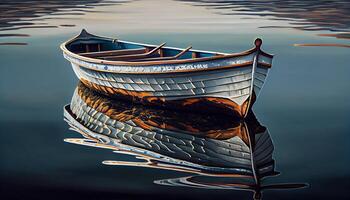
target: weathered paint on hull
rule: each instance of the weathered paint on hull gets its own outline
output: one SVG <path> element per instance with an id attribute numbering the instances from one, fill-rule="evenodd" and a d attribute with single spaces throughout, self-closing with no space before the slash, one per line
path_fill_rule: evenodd
<path id="1" fill-rule="evenodd" d="M 240 67 L 209 71 L 195 72 L 190 72 L 179 74 L 125 74 L 94 71 L 74 64 L 72 64 L 74 71 L 81 81 L 87 86 L 104 94 L 118 98 L 122 98 L 147 105 L 165 106 L 169 108 L 192 110 L 203 112 L 214 112 L 223 113 L 240 117 L 245 117 L 250 110 L 263 85 L 267 75 L 268 68 L 258 65 L 253 73 L 252 69 L 252 65 Z M 252 85 L 252 76 L 254 80 Z"/>
<path id="2" fill-rule="evenodd" d="M 171 109 L 185 110 L 189 110 L 198 112 L 203 113 L 209 112 L 210 113 L 219 113 L 224 114 L 231 115 L 235 117 L 243 117 L 250 111 L 249 109 L 255 101 L 255 95 L 253 92 L 253 97 L 251 101 L 247 100 L 241 105 L 239 105 L 234 102 L 224 98 L 216 97 L 199 97 L 187 98 L 179 100 L 167 100 L 163 97 L 146 96 L 141 92 L 134 92 L 121 89 L 117 89 L 105 86 L 98 85 L 82 79 L 82 83 L 86 86 L 90 88 L 100 92 L 111 97 L 123 99 L 150 106 L 156 106 L 165 107 Z"/>

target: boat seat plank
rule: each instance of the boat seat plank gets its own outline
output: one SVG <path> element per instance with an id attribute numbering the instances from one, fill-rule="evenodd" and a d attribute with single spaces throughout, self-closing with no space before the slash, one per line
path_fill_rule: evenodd
<path id="1" fill-rule="evenodd" d="M 151 61 L 166 60 L 170 60 L 177 59 L 187 52 L 193 47 L 191 46 L 188 47 L 182 51 L 178 53 L 178 54 L 174 56 L 164 57 L 148 58 L 144 59 L 140 59 L 130 60 L 133 62 L 147 61 Z"/>
<path id="2" fill-rule="evenodd" d="M 80 53 L 79 55 L 93 58 L 97 58 L 105 56 L 119 56 L 123 55 L 138 54 L 146 53 L 147 51 L 147 49 L 145 48 L 139 48 L 137 49 L 126 49 L 118 50 L 102 51 L 96 52 Z"/>
<path id="3" fill-rule="evenodd" d="M 115 60 L 122 61 L 138 59 L 146 58 L 156 54 L 158 50 L 162 48 L 166 43 L 162 43 L 162 44 L 154 48 L 150 51 L 146 53 L 136 54 L 129 55 L 113 56 L 109 56 L 101 57 L 101 59 L 110 60 Z"/>

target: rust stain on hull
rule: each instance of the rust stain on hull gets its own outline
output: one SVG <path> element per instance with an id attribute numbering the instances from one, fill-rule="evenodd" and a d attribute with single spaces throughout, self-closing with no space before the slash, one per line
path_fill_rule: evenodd
<path id="1" fill-rule="evenodd" d="M 201 113 L 215 113 L 228 115 L 239 118 L 243 118 L 250 112 L 251 108 L 257 98 L 253 90 L 251 101 L 249 101 L 249 97 L 241 106 L 232 101 L 228 99 L 219 97 L 199 97 L 189 98 L 178 100 L 167 100 L 163 97 L 158 97 L 152 96 L 152 94 L 148 92 L 140 92 L 130 91 L 122 89 L 118 89 L 106 86 L 102 86 L 88 81 L 84 79 L 81 79 L 81 82 L 86 86 L 92 89 L 114 98 L 122 99 L 135 102 L 136 103 L 140 103 L 144 105 L 164 107 L 169 108 L 167 109 L 186 110 L 193 111 Z"/>

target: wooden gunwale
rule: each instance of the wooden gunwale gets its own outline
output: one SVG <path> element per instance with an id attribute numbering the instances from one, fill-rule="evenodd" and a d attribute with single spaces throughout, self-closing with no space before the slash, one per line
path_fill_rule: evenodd
<path id="1" fill-rule="evenodd" d="M 193 69 L 184 70 L 174 71 L 155 72 L 118 72 L 118 74 L 162 74 L 177 73 L 196 72 L 205 71 L 220 70 L 229 68 L 240 67 L 248 66 L 253 64 L 252 60 L 248 62 L 224 66 L 212 68 Z M 69 61 L 71 62 L 81 67 L 82 67 L 95 71 L 103 72 L 114 73 L 114 72 L 110 70 L 94 69 L 96 68 L 92 69 L 88 66 L 81 63 L 77 63 L 73 61 Z M 263 66 L 261 67 L 271 68 L 271 64 L 263 63 L 259 62 L 258 65 Z"/>
<path id="2" fill-rule="evenodd" d="M 79 35 L 61 44 L 60 47 L 64 53 L 70 56 L 80 60 L 97 64 L 107 64 L 111 65 L 130 66 L 137 66 L 139 65 L 148 66 L 166 64 L 177 64 L 194 63 L 203 61 L 207 61 L 219 59 L 229 58 L 248 55 L 257 51 L 260 47 L 256 46 L 246 51 L 238 53 L 226 54 L 217 52 L 201 51 L 193 50 L 194 52 L 199 53 L 209 53 L 220 54 L 212 57 L 194 58 L 178 60 L 153 61 L 134 62 L 122 61 L 110 61 L 92 58 L 87 57 L 79 55 L 68 50 L 66 46 L 75 40 L 79 38 Z M 142 45 L 146 47 L 155 47 L 154 45 L 144 44 L 118 40 L 121 42 Z M 272 59 L 273 55 L 260 51 L 260 54 Z M 104 39 L 115 40 L 111 38 L 97 36 L 89 34 L 95 37 Z M 171 47 L 167 47 L 169 49 L 182 50 L 184 49 L 175 48 Z"/>

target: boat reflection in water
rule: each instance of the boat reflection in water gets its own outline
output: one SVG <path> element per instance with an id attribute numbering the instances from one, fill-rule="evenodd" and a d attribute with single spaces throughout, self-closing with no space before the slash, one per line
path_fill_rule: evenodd
<path id="1" fill-rule="evenodd" d="M 260 125 L 253 114 L 241 121 L 235 121 L 230 118 L 211 115 L 205 116 L 192 113 L 185 113 L 172 110 L 167 110 L 145 107 L 111 99 L 95 92 L 80 83 L 75 91 L 70 105 L 65 106 L 64 111 L 65 119 L 74 131 L 81 133 L 86 138 L 66 138 L 66 142 L 103 148 L 108 148 L 113 150 L 117 153 L 132 155 L 144 161 L 137 162 L 115 161 L 103 161 L 107 165 L 122 165 L 154 168 L 193 173 L 193 176 L 162 180 L 156 180 L 155 183 L 164 185 L 219 189 L 240 189 L 254 191 L 254 199 L 261 199 L 261 191 L 265 189 L 284 189 L 305 187 L 305 184 L 286 184 L 262 185 L 262 179 L 269 176 L 273 176 L 278 174 L 275 170 L 275 165 L 272 155 L 274 147 L 268 131 L 264 126 Z"/>

